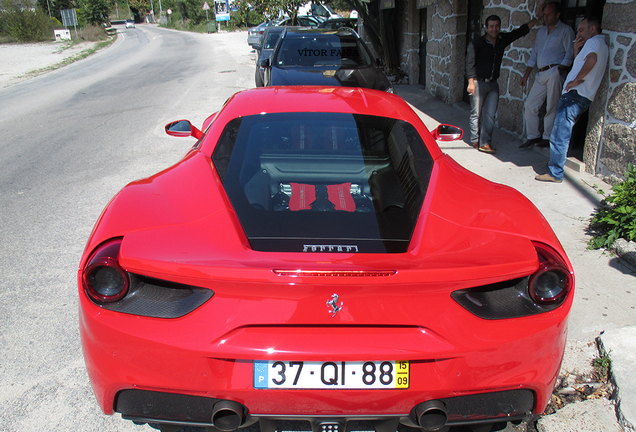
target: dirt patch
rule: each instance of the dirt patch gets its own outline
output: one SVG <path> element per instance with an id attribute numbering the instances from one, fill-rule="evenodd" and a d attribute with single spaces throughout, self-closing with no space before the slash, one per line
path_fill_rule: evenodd
<path id="1" fill-rule="evenodd" d="M 76 44 L 69 42 L 45 42 L 41 43 L 21 44 L 0 44 L 0 58 L 2 58 L 0 69 L 0 88 L 5 88 L 46 72 L 68 63 L 85 51 L 93 49 L 98 42 L 84 42 Z"/>

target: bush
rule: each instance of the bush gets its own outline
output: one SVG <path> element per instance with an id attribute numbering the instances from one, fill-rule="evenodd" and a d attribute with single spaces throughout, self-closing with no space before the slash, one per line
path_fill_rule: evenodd
<path id="1" fill-rule="evenodd" d="M 203 22 L 197 23 L 193 20 L 186 19 L 184 20 L 179 12 L 173 12 L 171 16 L 170 21 L 166 24 L 162 24 L 159 26 L 177 30 L 194 32 L 201 33 L 208 33 L 208 23 L 204 20 Z M 209 28 L 210 32 L 216 32 L 217 26 L 216 21 L 211 19 L 209 22 Z"/>
<path id="2" fill-rule="evenodd" d="M 605 197 L 601 202 L 599 207 L 593 217 L 590 224 L 590 231 L 593 237 L 588 244 L 588 248 L 593 249 L 608 248 L 612 246 L 615 241 L 620 238 L 630 241 L 636 240 L 636 170 L 633 164 L 629 163 L 628 170 L 624 175 L 625 179 L 624 181 L 612 187 L 613 194 L 607 196 L 601 191 L 600 191 Z"/>
<path id="3" fill-rule="evenodd" d="M 108 36 L 103 27 L 98 25 L 88 25 L 80 30 L 80 38 L 84 41 L 88 41 L 93 42 L 105 40 L 109 37 Z"/>
<path id="4" fill-rule="evenodd" d="M 54 29 L 62 27 L 58 20 L 54 18 L 50 18 L 47 14 L 38 9 L 34 10 L 22 10 L 18 7 L 6 2 L 5 1 L 0 17 L 0 28 L 3 36 L 7 37 L 8 41 L 17 42 L 40 42 L 54 39 Z"/>

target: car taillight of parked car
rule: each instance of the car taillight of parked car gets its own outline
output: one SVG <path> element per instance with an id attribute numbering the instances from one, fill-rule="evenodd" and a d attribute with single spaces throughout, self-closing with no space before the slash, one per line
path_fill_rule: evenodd
<path id="1" fill-rule="evenodd" d="M 541 243 L 533 242 L 540 261 L 539 269 L 531 276 L 528 282 L 529 293 L 533 300 L 541 304 L 548 304 L 557 303 L 565 297 L 571 288 L 573 282 L 573 278 L 571 273 L 559 255 L 551 248 Z"/>
<path id="2" fill-rule="evenodd" d="M 96 250 L 88 261 L 82 273 L 82 283 L 87 295 L 97 302 L 106 303 L 118 301 L 125 297 L 128 291 L 130 283 L 128 273 L 119 265 L 118 260 L 119 251 L 121 244 L 121 239 L 114 239 L 103 244 Z"/>

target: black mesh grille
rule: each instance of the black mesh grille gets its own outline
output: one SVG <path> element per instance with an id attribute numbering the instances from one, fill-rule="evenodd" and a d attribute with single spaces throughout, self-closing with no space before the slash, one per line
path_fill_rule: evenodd
<path id="1" fill-rule="evenodd" d="M 123 313 L 144 316 L 162 318 L 177 318 L 185 315 L 193 311 L 212 297 L 214 293 L 211 289 L 200 288 L 147 278 L 131 274 L 131 286 L 127 295 L 119 302 L 99 304 L 102 308 Z"/>

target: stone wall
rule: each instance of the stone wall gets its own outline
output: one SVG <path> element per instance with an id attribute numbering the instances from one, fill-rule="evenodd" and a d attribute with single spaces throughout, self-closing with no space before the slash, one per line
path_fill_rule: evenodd
<path id="1" fill-rule="evenodd" d="M 397 1 L 396 6 L 398 9 L 398 16 L 404 16 L 403 20 L 398 20 L 399 32 L 401 35 L 401 39 L 399 43 L 400 48 L 400 63 L 399 68 L 408 78 L 408 83 L 415 84 L 419 83 L 419 75 L 420 53 L 419 41 L 420 33 L 420 14 L 415 1 L 403 2 Z"/>
<path id="2" fill-rule="evenodd" d="M 614 177 L 625 172 L 629 162 L 635 163 L 636 159 L 636 23 L 633 19 L 636 15 L 636 2 L 624 0 L 608 0 L 605 6 L 602 26 L 609 48 L 609 59 L 608 72 L 591 107 L 585 146 L 584 158 L 588 171 L 600 175 Z"/>
<path id="3" fill-rule="evenodd" d="M 465 64 L 467 13 L 467 0 L 440 0 L 438 3 L 427 8 L 427 30 L 428 34 L 426 68 L 428 91 L 446 103 L 454 103 L 462 99 L 465 70 Z"/>

